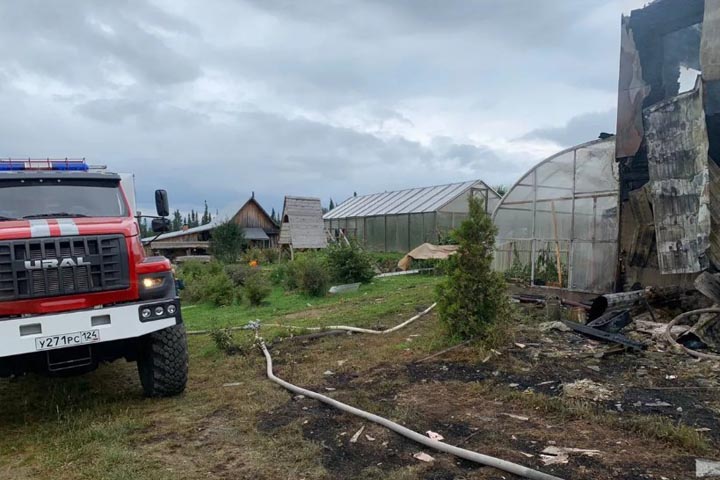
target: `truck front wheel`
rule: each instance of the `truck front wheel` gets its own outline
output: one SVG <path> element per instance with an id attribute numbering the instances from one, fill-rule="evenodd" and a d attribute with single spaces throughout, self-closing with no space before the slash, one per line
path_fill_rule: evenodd
<path id="1" fill-rule="evenodd" d="M 147 335 L 140 339 L 140 349 L 137 361 L 140 380 L 146 397 L 166 397 L 180 394 L 185 390 L 188 374 L 188 355 L 186 333 L 184 324 L 179 324 Z"/>

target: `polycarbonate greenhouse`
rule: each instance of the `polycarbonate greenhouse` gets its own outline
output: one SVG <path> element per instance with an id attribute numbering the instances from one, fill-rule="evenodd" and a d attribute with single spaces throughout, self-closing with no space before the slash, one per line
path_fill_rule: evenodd
<path id="1" fill-rule="evenodd" d="M 357 196 L 352 197 L 324 215 L 325 227 L 329 234 L 338 237 L 342 235 L 356 239 L 371 251 L 406 252 L 426 242 L 435 244 L 441 242 L 451 230 L 457 227 L 468 216 L 468 196 L 472 194 L 484 199 L 487 212 L 491 213 L 500 200 L 500 196 L 483 182 L 478 180 L 466 182 Z"/>
<path id="2" fill-rule="evenodd" d="M 508 278 L 520 279 L 534 285 L 559 287 L 591 292 L 607 292 L 613 289 L 617 259 L 618 225 L 618 174 L 615 158 L 615 145 L 614 136 L 580 145 L 561 152 L 539 163 L 517 182 L 502 199 L 493 213 L 493 220 L 498 229 L 494 266 L 497 271 L 505 272 Z"/>

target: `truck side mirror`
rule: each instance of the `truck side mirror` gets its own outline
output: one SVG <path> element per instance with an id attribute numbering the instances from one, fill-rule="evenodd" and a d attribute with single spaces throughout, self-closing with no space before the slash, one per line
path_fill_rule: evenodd
<path id="1" fill-rule="evenodd" d="M 151 227 L 153 232 L 158 234 L 163 233 L 169 232 L 171 229 L 171 221 L 166 218 L 154 218 L 151 223 Z"/>
<path id="2" fill-rule="evenodd" d="M 155 199 L 157 214 L 158 216 L 163 217 L 169 216 L 170 213 L 169 208 L 169 202 L 167 192 L 168 191 L 160 189 L 155 191 Z"/>

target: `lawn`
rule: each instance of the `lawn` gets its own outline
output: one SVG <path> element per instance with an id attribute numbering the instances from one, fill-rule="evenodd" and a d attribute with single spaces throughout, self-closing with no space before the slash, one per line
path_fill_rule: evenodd
<path id="1" fill-rule="evenodd" d="M 396 315 L 404 315 L 414 311 L 414 307 L 423 299 L 427 307 L 433 302 L 435 287 L 442 277 L 427 274 L 398 276 L 375 279 L 367 285 L 362 285 L 358 291 L 318 298 L 309 297 L 298 293 L 285 292 L 281 287 L 275 287 L 263 306 L 253 307 L 244 301 L 241 305 L 219 308 L 209 305 L 192 305 L 184 307 L 183 314 L 184 320 L 189 330 L 198 330 L 245 325 L 251 321 L 258 320 L 262 322 L 281 322 L 297 326 L 322 326 L 336 324 L 370 327 L 376 327 L 378 319 Z"/>

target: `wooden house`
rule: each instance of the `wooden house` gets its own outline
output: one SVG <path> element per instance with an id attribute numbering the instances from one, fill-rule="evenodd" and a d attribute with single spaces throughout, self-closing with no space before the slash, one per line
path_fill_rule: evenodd
<path id="1" fill-rule="evenodd" d="M 327 240 L 324 228 L 322 207 L 320 199 L 316 198 L 285 196 L 279 242 L 280 246 L 288 247 L 291 251 L 309 249 L 321 249 L 327 247 Z"/>
<path id="2" fill-rule="evenodd" d="M 163 255 L 169 258 L 174 259 L 180 256 L 200 256 L 209 254 L 209 246 L 213 229 L 227 221 L 231 221 L 241 226 L 249 246 L 263 248 L 277 248 L 280 228 L 255 198 L 254 193 L 252 197 L 229 218 L 217 218 L 208 224 L 161 235 L 153 241 L 154 237 L 144 238 L 143 242 L 151 254 Z"/>

